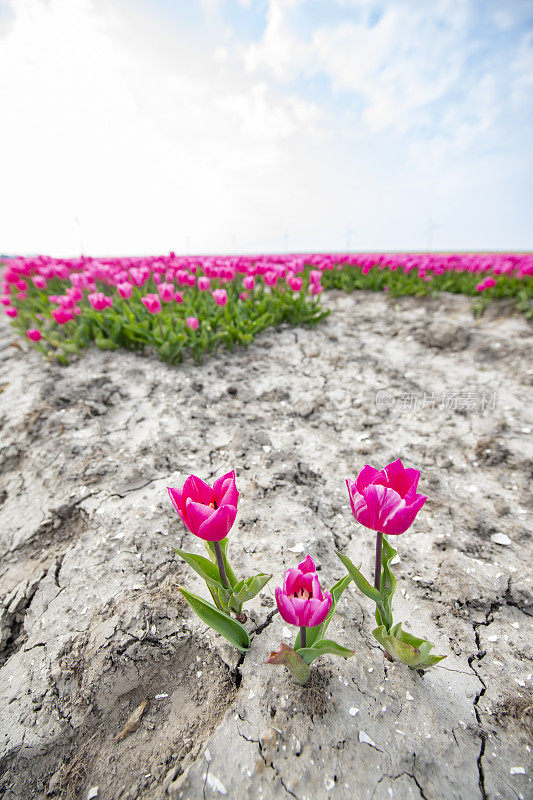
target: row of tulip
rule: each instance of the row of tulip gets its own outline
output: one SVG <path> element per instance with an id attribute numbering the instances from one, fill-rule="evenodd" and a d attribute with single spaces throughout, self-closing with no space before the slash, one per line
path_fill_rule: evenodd
<path id="1" fill-rule="evenodd" d="M 521 310 L 530 315 L 533 292 L 533 259 L 532 255 L 340 254 L 228 257 L 179 257 L 172 253 L 167 256 L 135 258 L 94 258 L 58 259 L 43 256 L 9 259 L 4 268 L 0 288 L 0 300 L 8 317 L 42 351 L 63 361 L 93 341 L 102 349 L 154 347 L 163 359 L 174 363 L 181 360 L 183 351 L 189 349 L 197 359 L 221 343 L 231 348 L 235 344 L 249 344 L 260 329 L 286 321 L 292 324 L 319 322 L 326 314 L 318 301 L 323 288 L 380 290 L 395 295 L 450 291 L 479 296 L 478 311 L 493 298 L 513 297 Z"/>
<path id="2" fill-rule="evenodd" d="M 343 646 L 325 636 L 341 596 L 352 581 L 374 603 L 377 626 L 372 632 L 390 660 L 398 660 L 415 669 L 428 669 L 446 656 L 431 654 L 432 644 L 403 630 L 401 622 L 394 624 L 392 602 L 397 583 L 390 566 L 397 553 L 388 540 L 389 535 L 401 535 L 410 527 L 427 498 L 417 493 L 419 470 L 404 467 L 398 458 L 381 471 L 366 465 L 354 480 L 346 480 L 353 515 L 360 524 L 376 532 L 376 555 L 373 586 L 345 554 L 336 552 L 347 572 L 329 591 L 322 589 L 314 561 L 309 554 L 296 568 L 286 570 L 282 586 L 275 589 L 277 607 L 283 620 L 298 629 L 294 645 L 281 644 L 279 650 L 272 652 L 266 663 L 285 666 L 298 683 L 305 684 L 310 677 L 310 664 L 319 656 L 330 654 L 346 658 L 353 656 L 356 651 Z M 237 489 L 235 471 L 217 478 L 212 487 L 195 475 L 188 476 L 182 488 L 167 487 L 173 505 L 185 527 L 204 542 L 209 558 L 175 548 L 178 554 L 205 582 L 213 602 L 209 602 L 180 585 L 179 590 L 201 620 L 228 640 L 243 653 L 250 648 L 250 638 L 244 624 L 248 620 L 242 607 L 264 588 L 272 576 L 263 572 L 238 580 L 232 568 L 228 556 L 228 535 L 236 519 L 239 494 Z"/>

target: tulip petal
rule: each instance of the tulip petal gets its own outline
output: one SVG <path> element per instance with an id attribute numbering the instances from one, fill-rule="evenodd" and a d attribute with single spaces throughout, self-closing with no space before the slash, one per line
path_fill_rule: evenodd
<path id="1" fill-rule="evenodd" d="M 291 568 L 286 571 L 284 578 L 283 590 L 286 595 L 293 595 L 301 588 L 302 582 L 302 574 L 299 569 Z"/>
<path id="2" fill-rule="evenodd" d="M 320 601 L 313 599 L 308 601 L 306 627 L 314 627 L 324 621 L 331 607 L 333 600 L 331 595 L 327 590 L 324 594 L 324 599 Z"/>
<path id="3" fill-rule="evenodd" d="M 182 501 L 185 505 L 188 497 L 193 501 L 208 505 L 214 500 L 214 496 L 213 489 L 200 478 L 191 474 L 185 481 L 182 492 Z"/>
<path id="4" fill-rule="evenodd" d="M 419 494 L 416 500 L 411 504 L 397 510 L 386 522 L 382 531 L 388 535 L 399 535 L 405 532 L 413 522 L 416 516 L 428 498 Z"/>
<path id="5" fill-rule="evenodd" d="M 220 496 L 218 492 L 218 487 L 215 489 L 216 481 L 213 488 L 218 505 L 228 504 L 233 506 L 237 506 L 239 495 L 234 479 L 228 479 L 222 484 Z"/>
<path id="6" fill-rule="evenodd" d="M 316 567 L 314 561 L 308 554 L 305 559 L 298 566 L 298 570 L 304 574 L 313 572 L 316 572 Z"/>
<path id="7" fill-rule="evenodd" d="M 237 512 L 237 508 L 229 505 L 225 505 L 220 507 L 215 511 L 201 524 L 197 532 L 198 536 L 207 541 L 219 541 L 226 537 L 235 520 Z M 190 503 L 189 507 L 194 504 Z"/>
<path id="8" fill-rule="evenodd" d="M 215 513 L 213 508 L 207 505 L 194 501 L 189 498 L 187 498 L 185 502 L 187 517 L 190 527 L 192 533 L 197 533 L 201 525 Z"/>
<path id="9" fill-rule="evenodd" d="M 276 602 L 281 616 L 287 623 L 298 626 L 299 622 L 292 604 L 291 598 L 284 594 L 281 588 L 277 587 L 275 591 Z"/>
<path id="10" fill-rule="evenodd" d="M 185 512 L 182 508 L 182 494 L 181 490 L 177 488 L 167 487 L 168 494 L 175 509 L 183 523 L 189 528 Z"/>
<path id="11" fill-rule="evenodd" d="M 324 598 L 321 588 L 319 579 L 317 574 L 315 573 L 312 578 L 312 589 L 311 594 L 313 599 L 317 599 L 321 602 Z"/>
<path id="12" fill-rule="evenodd" d="M 374 479 L 378 476 L 382 475 L 380 471 L 368 465 L 365 465 L 356 478 L 355 482 L 352 481 L 352 484 L 355 484 L 359 493 L 360 493 L 370 484 L 374 483 Z"/>
<path id="13" fill-rule="evenodd" d="M 419 471 L 411 468 L 405 469 L 400 459 L 386 466 L 384 470 L 388 478 L 388 487 L 394 489 L 404 499 L 409 492 L 416 491 L 417 486 L 420 475 Z"/>
<path id="14" fill-rule="evenodd" d="M 236 506 L 236 501 L 238 497 L 238 491 L 236 490 L 235 481 L 236 477 L 234 469 L 229 472 L 216 479 L 213 485 L 213 492 L 218 505 L 220 505 L 225 502 Z M 225 500 L 225 495 L 232 484 L 235 488 L 236 497 L 233 502 L 231 499 Z"/>
<path id="15" fill-rule="evenodd" d="M 384 486 L 372 484 L 364 490 L 363 495 L 366 504 L 366 508 L 362 508 L 358 511 L 357 518 L 360 523 L 374 530 L 384 530 L 384 526 L 389 518 L 401 507 L 405 506 L 404 502 L 397 492 Z"/>

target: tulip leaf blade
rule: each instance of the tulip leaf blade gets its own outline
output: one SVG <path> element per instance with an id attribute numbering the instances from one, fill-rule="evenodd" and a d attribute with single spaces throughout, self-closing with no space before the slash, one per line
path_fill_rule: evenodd
<path id="1" fill-rule="evenodd" d="M 338 556 L 346 568 L 359 589 L 368 597 L 374 601 L 378 605 L 382 605 L 383 600 L 380 592 L 367 581 L 359 570 L 348 557 L 336 550 Z"/>
<path id="2" fill-rule="evenodd" d="M 265 663 L 275 665 L 285 666 L 289 671 L 296 682 L 301 685 L 304 685 L 310 677 L 310 671 L 309 666 L 303 658 L 291 647 L 282 643 L 279 651 L 273 651 Z"/>
<path id="3" fill-rule="evenodd" d="M 250 646 L 250 641 L 248 633 L 242 624 L 235 620 L 212 604 L 182 587 L 178 585 L 178 589 L 197 616 L 207 625 L 217 632 L 231 643 L 241 652 L 246 652 Z"/>
<path id="4" fill-rule="evenodd" d="M 185 562 L 189 564 L 198 575 L 209 585 L 219 588 L 223 588 L 218 569 L 216 565 L 208 559 L 199 555 L 188 553 L 178 548 L 172 548 Z"/>
<path id="5" fill-rule="evenodd" d="M 429 642 L 402 630 L 402 622 L 398 623 L 388 632 L 383 624 L 372 631 L 374 637 L 390 655 L 414 669 L 424 669 L 430 667 L 447 657 L 443 655 L 434 655 L 429 652 L 434 646 Z"/>
<path id="6" fill-rule="evenodd" d="M 376 619 L 379 625 L 383 624 L 389 632 L 393 624 L 392 605 L 392 599 L 397 587 L 397 581 L 390 567 L 390 563 L 398 553 L 390 544 L 387 536 L 383 536 L 382 553 L 382 570 L 380 582 L 380 588 L 385 614 L 380 610 L 376 609 Z"/>
<path id="7" fill-rule="evenodd" d="M 314 643 L 312 647 L 299 648 L 298 653 L 301 657 L 308 665 L 312 663 L 313 660 L 322 655 L 329 654 L 336 655 L 340 657 L 349 658 L 355 654 L 355 650 L 344 647 L 332 640 L 326 639 L 320 639 Z"/>
<path id="8" fill-rule="evenodd" d="M 233 590 L 233 596 L 232 600 L 241 605 L 256 596 L 268 582 L 272 578 L 272 574 L 260 573 L 236 584 Z"/>

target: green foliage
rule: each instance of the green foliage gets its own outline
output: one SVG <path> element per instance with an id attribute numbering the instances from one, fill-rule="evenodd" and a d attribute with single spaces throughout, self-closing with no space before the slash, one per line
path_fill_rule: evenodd
<path id="1" fill-rule="evenodd" d="M 200 597 L 187 590 L 183 587 L 179 585 L 178 589 L 192 609 L 205 624 L 212 628 L 225 638 L 241 652 L 246 652 L 250 646 L 250 641 L 248 633 L 242 624 Z"/>
<path id="2" fill-rule="evenodd" d="M 383 624 L 372 631 L 375 638 L 390 655 L 414 669 L 425 669 L 431 667 L 446 657 L 442 655 L 431 655 L 430 651 L 433 647 L 432 643 L 414 636 L 402 630 L 402 623 L 397 623 L 388 634 Z"/>

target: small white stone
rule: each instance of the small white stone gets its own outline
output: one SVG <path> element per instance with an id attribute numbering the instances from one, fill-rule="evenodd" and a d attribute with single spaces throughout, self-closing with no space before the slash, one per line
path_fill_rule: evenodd
<path id="1" fill-rule="evenodd" d="M 266 454 L 270 453 L 271 449 L 272 448 L 268 445 L 263 445 L 263 449 Z"/>
<path id="2" fill-rule="evenodd" d="M 96 786 L 91 788 L 90 788 L 87 795 L 87 800 L 92 800 L 98 796 L 99 789 L 100 788 Z"/>
<path id="3" fill-rule="evenodd" d="M 355 716 L 359 711 L 359 709 L 355 707 L 351 707 L 349 710 L 349 714 L 352 716 Z"/>
<path id="4" fill-rule="evenodd" d="M 490 642 L 497 642 L 499 638 L 498 635 L 490 635 L 492 636 L 488 636 L 487 639 Z"/>
<path id="5" fill-rule="evenodd" d="M 513 628 L 518 629 L 520 627 L 518 622 L 514 622 L 510 623 Z"/>
<path id="6" fill-rule="evenodd" d="M 513 775 L 519 774 L 523 775 L 527 774 L 524 767 L 514 767 L 510 769 L 510 774 Z"/>
<path id="7" fill-rule="evenodd" d="M 287 626 L 283 626 L 282 633 L 283 638 L 291 638 L 292 636 L 292 634 L 290 630 Z"/>
<path id="8" fill-rule="evenodd" d="M 206 781 L 210 788 L 218 792 L 223 795 L 227 795 L 227 791 L 220 779 L 211 773 L 208 773 Z"/>
<path id="9" fill-rule="evenodd" d="M 400 559 L 401 560 L 399 555 L 397 555 L 390 561 L 390 565 L 394 565 L 400 563 Z"/>
<path id="10" fill-rule="evenodd" d="M 359 739 L 360 743 L 365 743 L 373 747 L 377 747 L 375 743 L 364 731 L 360 731 L 359 734 Z"/>
<path id="11" fill-rule="evenodd" d="M 334 788 L 335 784 L 335 781 L 330 778 L 326 778 L 324 782 L 326 790 L 329 791 Z"/>
<path id="12" fill-rule="evenodd" d="M 508 546 L 512 543 L 510 537 L 503 533 L 499 532 L 494 534 L 490 537 L 492 542 L 504 546 Z"/>
<path id="13" fill-rule="evenodd" d="M 155 696 L 154 700 L 155 699 L 159 700 L 164 699 L 168 697 L 168 693 L 160 693 L 156 695 Z"/>
<path id="14" fill-rule="evenodd" d="M 205 758 L 208 763 L 211 761 L 211 755 L 209 749 L 206 749 L 204 753 Z"/>
<path id="15" fill-rule="evenodd" d="M 287 548 L 289 552 L 296 554 L 298 554 L 302 553 L 305 549 L 305 545 L 301 542 L 297 542 L 293 547 Z"/>
<path id="16" fill-rule="evenodd" d="M 406 694 L 406 698 L 408 701 L 412 701 L 414 700 L 413 695 L 412 697 L 408 691 Z"/>
<path id="17" fill-rule="evenodd" d="M 255 692 L 254 694 L 253 690 L 250 690 L 250 692 L 248 698 L 249 699 L 253 699 L 255 696 Z"/>

